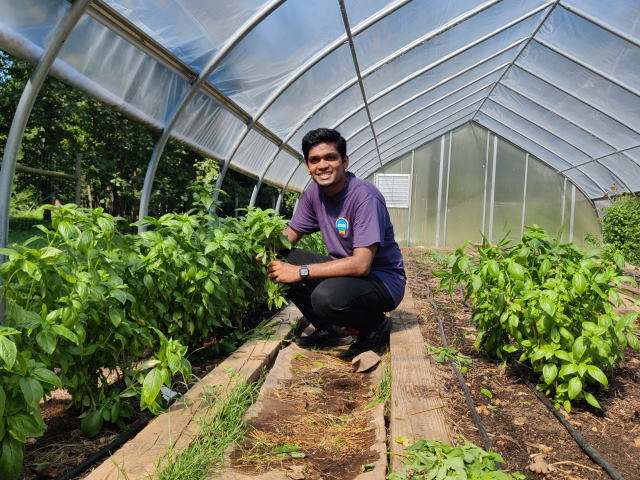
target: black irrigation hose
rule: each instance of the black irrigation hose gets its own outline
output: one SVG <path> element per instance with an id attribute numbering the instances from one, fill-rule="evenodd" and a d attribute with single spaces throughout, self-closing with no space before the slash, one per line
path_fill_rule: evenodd
<path id="1" fill-rule="evenodd" d="M 57 478 L 57 480 L 69 480 L 81 474 L 87 470 L 100 460 L 125 443 L 144 427 L 154 415 L 146 414 L 144 416 L 133 423 L 129 429 L 121 433 L 109 444 L 90 456 L 78 465 L 72 468 Z"/>
<path id="2" fill-rule="evenodd" d="M 602 467 L 609 476 L 614 480 L 625 480 L 621 475 L 611 464 L 607 462 L 601 454 L 593 447 L 587 441 L 554 406 L 548 398 L 544 395 L 526 378 L 521 369 L 518 362 L 512 361 L 521 379 L 524 381 L 528 388 L 532 390 L 536 396 L 566 429 L 583 451 L 597 464 Z M 462 302 L 467 306 L 466 301 L 464 297 L 462 287 L 459 292 Z M 441 328 L 441 334 L 443 334 L 442 326 Z M 438 320 L 441 326 L 440 317 Z M 432 304 L 436 303 L 432 299 Z M 434 305 L 434 308 L 438 307 Z"/>
<path id="3" fill-rule="evenodd" d="M 603 468 L 610 477 L 614 480 L 625 480 L 617 470 L 603 458 L 599 452 L 588 443 L 588 442 L 555 407 L 548 398 L 544 395 L 532 384 L 526 378 L 517 362 L 513 361 L 511 363 L 515 366 L 518 373 L 521 378 L 529 388 L 534 392 L 536 396 L 566 429 L 585 453 L 596 463 Z"/>
<path id="4" fill-rule="evenodd" d="M 463 391 L 468 408 L 482 438 L 485 450 L 490 450 L 493 446 L 475 406 L 471 393 L 465 381 L 464 377 L 453 360 L 449 358 L 449 364 L 454 371 L 459 384 Z M 442 317 L 436 313 L 436 317 L 443 345 L 445 348 L 449 348 L 443 323 Z M 435 312 L 438 312 L 440 309 L 436 302 L 432 299 L 431 291 L 427 283 L 427 288 L 430 302 Z M 501 469 L 501 465 L 496 462 L 496 468 Z"/>
<path id="5" fill-rule="evenodd" d="M 492 450 L 493 445 L 487 433 L 483 423 L 478 413 L 469 389 L 465 382 L 464 377 L 453 360 L 449 358 L 449 363 L 456 375 L 459 384 L 463 391 L 467 405 L 474 421 L 483 440 L 485 450 Z M 441 336 L 442 341 L 445 348 L 449 348 L 447 342 L 442 319 L 439 315 L 436 315 Z M 501 465 L 496 462 L 496 467 L 501 470 Z"/>

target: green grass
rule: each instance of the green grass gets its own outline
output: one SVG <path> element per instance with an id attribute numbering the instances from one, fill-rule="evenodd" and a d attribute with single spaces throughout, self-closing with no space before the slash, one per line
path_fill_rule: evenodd
<path id="1" fill-rule="evenodd" d="M 367 406 L 368 409 L 380 403 L 385 404 L 384 415 L 388 416 L 390 407 L 392 375 L 390 366 L 387 365 L 382 372 L 382 378 L 380 384 L 373 389 L 374 398 Z"/>
<path id="2" fill-rule="evenodd" d="M 206 480 L 212 472 L 220 470 L 223 466 L 224 454 L 226 449 L 243 437 L 246 430 L 244 418 L 247 408 L 255 401 L 261 382 L 252 383 L 241 383 L 235 386 L 226 397 L 220 399 L 212 415 L 200 422 L 201 432 L 192 445 L 177 456 L 172 448 L 168 449 L 164 458 L 159 461 L 162 466 L 153 477 L 159 480 Z M 212 401 L 217 400 L 214 394 Z"/>

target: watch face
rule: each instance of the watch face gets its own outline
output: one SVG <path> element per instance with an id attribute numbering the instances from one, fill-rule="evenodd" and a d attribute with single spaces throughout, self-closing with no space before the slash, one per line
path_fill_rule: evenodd
<path id="1" fill-rule="evenodd" d="M 309 275 L 309 271 L 307 267 L 305 266 L 301 266 L 299 270 L 301 277 L 305 278 Z"/>

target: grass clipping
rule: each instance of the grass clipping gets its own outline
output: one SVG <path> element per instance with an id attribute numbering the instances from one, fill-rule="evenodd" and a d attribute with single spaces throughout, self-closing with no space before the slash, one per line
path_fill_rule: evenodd
<path id="1" fill-rule="evenodd" d="M 246 438 L 231 455 L 233 467 L 247 474 L 258 475 L 271 470 L 285 470 L 303 466 L 313 479 L 312 472 L 325 478 L 341 478 L 345 475 L 361 471 L 379 456 L 369 449 L 375 441 L 375 428 L 372 422 L 371 408 L 380 402 L 377 397 L 380 392 L 373 391 L 366 375 L 352 373 L 350 363 L 328 356 L 320 356 L 316 351 L 303 354 L 295 354 L 291 364 L 293 378 L 282 383 L 263 399 L 262 414 L 250 420 Z"/>
<path id="2" fill-rule="evenodd" d="M 187 480 L 204 479 L 210 474 L 221 469 L 223 465 L 225 451 L 228 447 L 242 438 L 246 430 L 244 416 L 249 406 L 255 401 L 262 381 L 251 383 L 241 383 L 235 386 L 225 398 L 219 399 L 215 394 L 211 394 L 211 401 L 220 400 L 212 415 L 200 421 L 201 432 L 191 446 L 174 458 L 173 451 L 170 447 L 163 459 L 158 464 L 164 466 L 157 471 L 155 477 L 159 480 Z"/>

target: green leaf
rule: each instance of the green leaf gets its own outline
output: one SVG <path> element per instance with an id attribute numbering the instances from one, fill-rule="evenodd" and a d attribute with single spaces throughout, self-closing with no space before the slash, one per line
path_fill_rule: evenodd
<path id="1" fill-rule="evenodd" d="M 551 262 L 547 259 L 545 258 L 542 262 L 539 268 L 538 272 L 540 277 L 543 277 L 548 273 L 552 266 Z"/>
<path id="2" fill-rule="evenodd" d="M 500 269 L 498 263 L 494 260 L 490 260 L 488 263 L 488 271 L 491 276 L 495 279 L 498 279 L 500 273 Z"/>
<path id="3" fill-rule="evenodd" d="M 28 377 L 24 377 L 19 380 L 20 389 L 24 397 L 27 404 L 34 408 L 38 408 L 39 402 L 43 398 L 44 394 L 43 388 L 39 381 L 34 378 Z"/>
<path id="4" fill-rule="evenodd" d="M 8 368 L 11 369 L 16 361 L 17 352 L 17 348 L 14 342 L 10 339 L 5 336 L 0 336 L 0 359 L 2 359 Z"/>
<path id="5" fill-rule="evenodd" d="M 517 263 L 513 262 L 509 264 L 508 269 L 509 274 L 515 278 L 519 280 L 523 280 L 525 276 L 526 270 L 523 266 Z"/>
<path id="6" fill-rule="evenodd" d="M 582 383 L 579 377 L 572 377 L 569 382 L 568 385 L 568 391 L 569 399 L 573 400 L 574 399 L 575 399 L 582 390 Z"/>
<path id="7" fill-rule="evenodd" d="M 158 395 L 163 384 L 163 371 L 159 368 L 153 368 L 144 378 L 142 390 L 142 401 L 144 405 L 152 405 Z"/>
<path id="8" fill-rule="evenodd" d="M 62 383 L 60 378 L 53 371 L 43 368 L 36 368 L 30 373 L 38 380 L 47 383 L 59 388 L 62 388 Z"/>
<path id="9" fill-rule="evenodd" d="M 58 335 L 63 337 L 67 339 L 76 345 L 79 345 L 79 340 L 76 334 L 69 329 L 63 325 L 55 324 L 50 329 Z"/>
<path id="10" fill-rule="evenodd" d="M 46 353 L 51 354 L 55 351 L 57 344 L 57 339 L 56 335 L 49 330 L 41 330 L 36 336 L 36 342 Z"/>
<path id="11" fill-rule="evenodd" d="M 6 401 L 6 394 L 1 384 L 0 386 L 0 423 L 4 422 L 3 421 L 5 409 Z"/>
<path id="12" fill-rule="evenodd" d="M 0 477 L 4 480 L 16 480 L 20 475 L 24 457 L 24 448 L 23 443 L 10 436 L 5 436 L 2 442 L 2 450 L 0 458 Z"/>
<path id="13" fill-rule="evenodd" d="M 540 300 L 540 308 L 550 316 L 553 316 L 555 312 L 555 304 L 550 299 L 546 297 L 542 297 Z"/>
<path id="14" fill-rule="evenodd" d="M 109 317 L 113 326 L 117 328 L 122 322 L 123 320 L 123 314 L 122 310 L 114 308 L 110 308 L 112 309 L 109 309 Z"/>
<path id="15" fill-rule="evenodd" d="M 494 398 L 493 397 L 493 393 L 489 390 L 485 388 L 483 388 L 480 390 L 480 394 L 481 393 L 490 399 Z"/>
<path id="16" fill-rule="evenodd" d="M 546 384 L 549 385 L 556 379 L 558 372 L 557 366 L 554 364 L 545 364 L 543 367 L 543 378 Z"/>
<path id="17" fill-rule="evenodd" d="M 38 437 L 42 435 L 45 429 L 44 424 L 39 423 L 34 417 L 24 414 L 17 414 L 6 417 L 9 434 L 19 441 L 24 441 L 28 438 Z"/>
<path id="18" fill-rule="evenodd" d="M 601 369 L 594 365 L 587 365 L 587 373 L 595 380 L 600 383 L 604 386 L 608 386 L 608 379 L 604 373 Z"/>
<path id="19" fill-rule="evenodd" d="M 575 360 L 578 361 L 581 359 L 585 352 L 587 348 L 585 344 L 585 340 L 583 336 L 579 336 L 576 340 L 573 345 L 572 350 L 574 357 Z"/>
<path id="20" fill-rule="evenodd" d="M 578 293 L 579 294 L 581 294 L 586 290 L 587 286 L 587 281 L 585 277 L 582 273 L 578 272 L 573 276 L 572 280 L 572 284 L 574 288 Z"/>
<path id="21" fill-rule="evenodd" d="M 101 410 L 93 410 L 88 413 L 82 420 L 80 425 L 80 429 L 83 435 L 90 438 L 95 436 L 99 433 L 102 428 L 104 421 L 102 415 Z"/>
<path id="22" fill-rule="evenodd" d="M 584 392 L 585 399 L 589 404 L 596 408 L 601 409 L 601 406 L 593 394 L 589 393 L 591 392 Z"/>

